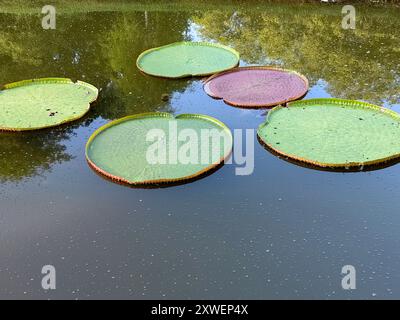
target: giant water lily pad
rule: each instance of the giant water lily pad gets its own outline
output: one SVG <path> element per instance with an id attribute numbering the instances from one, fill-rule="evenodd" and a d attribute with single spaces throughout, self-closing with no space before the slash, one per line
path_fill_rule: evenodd
<path id="1" fill-rule="evenodd" d="M 208 116 L 192 114 L 183 114 L 176 117 L 168 113 L 145 113 L 131 116 L 114 121 L 98 129 L 90 138 L 86 147 L 86 157 L 92 168 L 109 178 L 126 184 L 135 185 L 158 184 L 185 181 L 199 176 L 220 165 L 230 154 L 232 147 L 232 136 L 230 130 L 221 122 Z"/>
<path id="2" fill-rule="evenodd" d="M 147 50 L 140 55 L 137 60 L 137 67 L 143 72 L 155 76 L 170 78 L 179 78 L 191 76 L 203 76 L 208 75 L 235 67 L 239 62 L 239 54 L 234 50 L 228 47 L 219 44 L 200 42 L 178 42 L 164 46 Z"/>
<path id="3" fill-rule="evenodd" d="M 90 104 L 97 99 L 98 91 L 95 87 L 89 84 L 79 81 L 75 83 L 69 79 L 59 78 L 46 78 L 42 79 L 27 80 L 9 84 L 4 86 L 0 93 L 0 130 L 11 131 L 23 131 L 41 129 L 55 126 L 78 119 L 85 115 L 89 110 Z"/>
<path id="4" fill-rule="evenodd" d="M 258 136 L 262 143 L 274 151 L 291 159 L 321 167 L 332 168 L 347 168 L 378 164 L 398 158 L 400 154 L 400 115 L 388 109 L 363 102 L 337 99 L 312 99 L 302 101 L 292 102 L 286 107 L 278 106 L 269 112 L 266 122 L 259 127 Z"/>
<path id="5" fill-rule="evenodd" d="M 302 75 L 294 71 L 262 66 L 254 67 L 240 67 L 211 76 L 205 83 L 204 88 L 207 94 L 216 99 L 223 99 L 226 103 L 234 106 L 255 108 L 270 107 L 296 100 L 304 96 L 308 90 L 308 80 Z"/>

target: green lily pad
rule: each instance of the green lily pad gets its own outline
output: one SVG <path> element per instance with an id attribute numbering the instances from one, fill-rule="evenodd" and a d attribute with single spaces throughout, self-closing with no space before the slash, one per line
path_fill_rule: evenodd
<path id="1" fill-rule="evenodd" d="M 238 65 L 239 61 L 239 54 L 231 48 L 219 44 L 200 42 L 179 42 L 148 50 L 139 55 L 137 62 L 137 67 L 143 72 L 150 75 L 169 78 L 180 78 L 192 76 L 205 76 L 230 69 Z"/>
<path id="2" fill-rule="evenodd" d="M 269 112 L 266 122 L 259 127 L 258 132 L 259 140 L 270 149 L 288 158 L 320 167 L 335 168 L 347 168 L 380 164 L 400 157 L 400 115 L 388 109 L 363 102 L 337 99 L 313 99 L 293 102 L 286 107 L 279 106 Z"/>
<path id="3" fill-rule="evenodd" d="M 75 83 L 69 79 L 59 78 L 45 78 L 41 79 L 26 80 L 5 85 L 0 92 L 0 130 L 11 131 L 24 131 L 40 129 L 52 127 L 76 120 L 84 116 L 90 110 L 90 104 L 96 100 L 98 95 L 98 90 L 93 86 L 84 82 L 79 81 Z"/>
<path id="4" fill-rule="evenodd" d="M 232 136 L 230 130 L 221 122 L 209 116 L 193 114 L 183 114 L 176 117 L 168 113 L 145 113 L 126 117 L 107 124 L 96 131 L 90 138 L 86 146 L 86 157 L 91 167 L 107 177 L 119 182 L 132 185 L 141 185 L 170 183 L 191 180 L 219 166 L 230 155 L 232 148 Z"/>

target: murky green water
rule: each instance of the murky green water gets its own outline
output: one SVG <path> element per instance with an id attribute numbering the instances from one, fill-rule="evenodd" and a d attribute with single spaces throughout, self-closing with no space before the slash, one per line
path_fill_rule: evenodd
<path id="1" fill-rule="evenodd" d="M 256 128 L 265 118 L 264 111 L 233 108 L 210 98 L 203 91 L 200 79 L 168 80 L 145 76 L 136 69 L 135 58 L 145 49 L 181 40 L 212 40 L 231 46 L 241 53 L 243 64 L 274 64 L 299 71 L 310 79 L 311 88 L 307 98 L 330 96 L 364 100 L 400 111 L 400 41 L 398 36 L 400 11 L 392 7 L 357 7 L 357 30 L 342 30 L 341 25 L 341 7 L 320 5 L 290 6 L 280 4 L 241 6 L 209 5 L 172 7 L 161 5 L 110 11 L 80 13 L 78 9 L 57 15 L 57 30 L 42 30 L 40 14 L 0 14 L 0 84 L 29 78 L 53 76 L 68 77 L 89 82 L 101 88 L 100 99 L 87 117 L 69 126 L 27 134 L 0 133 L 0 298 L 250 298 L 400 298 L 400 165 L 369 172 L 345 173 L 322 172 L 290 164 L 269 153 L 255 140 L 255 172 L 249 176 L 236 176 L 234 165 L 226 165 L 210 176 L 189 184 L 161 189 L 131 189 L 102 179 L 87 166 L 84 156 L 85 142 L 94 130 L 108 121 L 131 114 L 149 111 L 169 111 L 175 113 L 201 113 L 217 117 L 231 128 Z M 48 264 L 55 265 L 57 272 L 57 290 L 46 293 L 41 287 L 41 267 Z M 357 269 L 357 290 L 345 292 L 341 287 L 341 268 L 349 263 Z M 172 98 L 165 103 L 161 98 L 166 93 Z"/>

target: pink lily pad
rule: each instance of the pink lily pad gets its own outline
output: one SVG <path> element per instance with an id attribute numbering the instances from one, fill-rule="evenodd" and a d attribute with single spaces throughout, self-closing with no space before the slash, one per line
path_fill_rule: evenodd
<path id="1" fill-rule="evenodd" d="M 287 70 L 269 67 L 260 67 L 243 67 L 234 69 L 214 75 L 207 79 L 204 86 L 206 93 L 212 97 L 218 99 L 222 99 L 228 104 L 240 107 L 255 108 L 270 107 L 282 104 L 302 98 L 308 92 L 308 80 L 302 75 L 294 71 Z"/>

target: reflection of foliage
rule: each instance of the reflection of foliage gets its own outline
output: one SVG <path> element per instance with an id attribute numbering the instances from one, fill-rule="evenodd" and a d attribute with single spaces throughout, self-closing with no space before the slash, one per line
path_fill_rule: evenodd
<path id="1" fill-rule="evenodd" d="M 14 41 L 16 39 L 10 39 L 9 35 L 5 33 L 0 31 L 0 49 L 1 55 L 5 57 L 5 59 L 13 61 L 18 61 L 22 63 L 34 65 L 38 65 L 40 63 L 36 59 L 31 56 L 31 53 L 24 51 L 24 49 L 17 45 Z"/>
<path id="2" fill-rule="evenodd" d="M 359 10 L 358 17 L 358 25 L 356 30 L 342 30 L 341 25 L 341 16 L 327 10 L 320 11 L 318 7 L 308 7 L 307 11 L 298 10 L 298 8 L 288 6 L 286 11 L 282 11 L 276 6 L 271 6 L 264 12 L 228 12 L 214 11 L 201 14 L 193 20 L 200 26 L 200 33 L 206 38 L 216 40 L 234 47 L 241 52 L 242 59 L 250 63 L 270 62 L 280 64 L 287 68 L 295 69 L 306 74 L 313 84 L 320 79 L 324 79 L 328 84 L 328 91 L 334 96 L 345 98 L 367 100 L 376 103 L 386 101 L 397 104 L 400 100 L 397 87 L 400 83 L 400 71 L 398 63 L 400 59 L 400 39 L 394 35 L 400 26 L 400 22 L 397 18 L 399 13 L 397 9 L 390 9 L 393 17 L 381 14 L 381 10 L 369 8 L 366 12 Z"/>
<path id="3" fill-rule="evenodd" d="M 182 90 L 186 87 L 186 81 L 168 81 L 147 76 L 140 73 L 136 66 L 136 59 L 140 53 L 147 49 L 173 42 L 183 40 L 183 32 L 187 27 L 187 16 L 179 13 L 171 15 L 166 20 L 166 14 L 154 12 L 142 12 L 138 13 L 124 14 L 116 16 L 116 21 L 100 42 L 104 64 L 111 69 L 107 71 L 112 77 L 103 94 L 114 103 L 118 104 L 118 108 L 102 110 L 102 116 L 109 118 L 114 118 L 135 113 L 164 108 L 168 105 L 160 100 L 164 93 L 170 95 L 174 92 Z"/>
<path id="4" fill-rule="evenodd" d="M 40 64 L 40 59 L 36 58 L 37 54 L 37 47 L 33 43 L 29 43 L 31 46 L 29 50 L 27 50 L 27 39 L 30 39 L 34 33 L 32 30 L 27 30 L 22 33 L 17 30 L 19 24 L 25 24 L 26 18 L 22 16 L 17 16 L 19 17 L 15 17 L 16 24 L 12 25 L 6 25 L 1 27 L 0 34 L 0 61 L 10 61 L 16 63 L 21 63 L 36 66 Z M 2 19 L 6 19 L 6 18 L 2 16 Z"/>
<path id="5" fill-rule="evenodd" d="M 260 17 L 258 14 L 242 13 L 237 11 L 233 12 L 219 11 L 209 11 L 192 20 L 199 25 L 201 34 L 208 39 L 214 40 L 234 46 L 236 50 L 240 53 L 241 58 L 252 62 L 253 63 L 259 63 L 264 60 L 263 49 L 257 36 L 258 29 L 260 26 Z M 248 46 L 251 42 L 251 47 Z"/>
<path id="6" fill-rule="evenodd" d="M 209 10 L 217 6 L 226 10 L 234 10 L 240 6 L 246 6 L 258 11 L 260 6 L 271 5 L 278 3 L 283 4 L 304 4 L 313 3 L 321 4 L 321 0 L 228 0 L 203 0 L 199 1 L 191 0 L 171 0 L 167 2 L 163 0 L 66 0 L 52 0 L 51 4 L 57 7 L 59 13 L 67 13 L 72 14 L 94 12 L 113 12 L 117 11 L 121 12 L 144 11 L 146 10 L 151 11 L 204 11 Z M 36 14 L 38 7 L 43 6 L 43 0 L 0 0 L 0 12 L 8 13 L 23 14 L 29 13 Z M 343 4 L 348 3 L 353 4 L 366 4 L 374 6 L 399 5 L 399 0 L 334 0 L 338 4 Z"/>
<path id="7" fill-rule="evenodd" d="M 59 142 L 68 136 L 60 130 L 45 131 L 47 132 L 35 133 L 8 133 L 2 132 L 0 135 L 0 182 L 12 181 L 16 182 L 32 176 L 39 175 L 44 171 L 49 170 L 54 163 L 58 163 L 70 160 L 71 156 L 66 151 L 66 147 Z"/>

